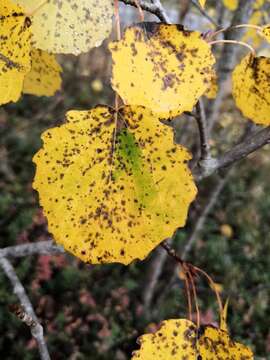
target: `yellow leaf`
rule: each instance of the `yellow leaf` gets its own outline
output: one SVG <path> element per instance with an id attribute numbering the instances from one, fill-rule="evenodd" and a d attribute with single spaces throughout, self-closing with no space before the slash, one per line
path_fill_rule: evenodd
<path id="1" fill-rule="evenodd" d="M 204 94 L 208 99 L 212 99 L 216 98 L 218 92 L 218 88 L 217 75 L 215 71 L 213 69 L 211 79 L 210 86 L 206 91 Z"/>
<path id="2" fill-rule="evenodd" d="M 133 353 L 132 360 L 180 360 L 178 359 L 193 360 L 199 359 L 206 360 L 225 360 L 229 359 L 238 360 L 253 360 L 253 355 L 250 349 L 242 344 L 233 342 L 229 337 L 228 332 L 211 326 L 202 326 L 198 329 L 192 322 L 185 319 L 178 319 L 174 320 L 168 320 L 163 322 L 161 328 L 153 334 L 147 334 L 140 337 L 140 349 Z"/>
<path id="3" fill-rule="evenodd" d="M 223 0 L 224 6 L 228 8 L 229 10 L 233 11 L 237 9 L 238 7 L 238 0 Z"/>
<path id="4" fill-rule="evenodd" d="M 262 33 L 263 35 L 270 44 L 270 24 L 266 25 L 262 30 Z"/>
<path id="5" fill-rule="evenodd" d="M 67 113 L 67 124 L 46 131 L 42 137 L 44 144 L 42 149 L 35 156 L 33 161 L 37 164 L 34 187 L 39 192 L 40 202 L 48 219 L 49 231 L 53 234 L 56 241 L 85 262 L 94 263 L 103 263 L 118 262 L 127 264 L 136 259 L 143 259 L 163 240 L 172 235 L 176 228 L 184 226 L 189 205 L 196 195 L 196 188 L 186 162 L 191 158 L 185 148 L 173 144 L 173 130 L 164 125 L 148 110 L 142 107 L 122 107 L 118 113 L 118 128 L 116 139 L 114 133 L 116 112 L 106 106 L 99 106 L 89 111 L 71 111 Z"/>
<path id="6" fill-rule="evenodd" d="M 29 19 L 26 18 L 21 7 L 13 5 L 9 0 L 1 0 L 0 9 L 0 105 L 13 101 L 16 102 L 20 97 L 23 85 L 25 74 L 29 72 L 31 64 L 30 63 L 30 45 L 31 35 Z"/>
<path id="7" fill-rule="evenodd" d="M 156 333 L 144 335 L 139 339 L 141 345 L 140 350 L 133 353 L 132 360 L 178 360 L 182 359 L 189 360 L 196 360 L 196 351 L 195 347 L 196 339 L 196 327 L 192 322 L 185 319 L 178 319 L 176 320 L 168 320 L 163 322 L 161 328 Z"/>
<path id="8" fill-rule="evenodd" d="M 198 354 L 201 356 L 201 359 L 214 359 L 225 360 L 229 359 L 238 360 L 252 360 L 253 356 L 252 351 L 247 347 L 239 343 L 232 341 L 229 336 L 228 332 L 211 326 L 202 326 L 199 330 L 198 334 L 198 339 L 196 344 Z"/>
<path id="9" fill-rule="evenodd" d="M 32 63 L 31 70 L 26 76 L 24 81 L 23 92 L 27 94 L 31 94 L 39 96 L 53 96 L 57 90 L 61 89 L 61 79 L 60 72 L 62 71 L 61 67 L 57 62 L 54 55 L 49 54 L 41 50 L 32 49 L 31 53 L 31 57 Z"/>
<path id="10" fill-rule="evenodd" d="M 204 8 L 206 1 L 207 0 L 199 0 L 199 2 L 202 8 L 203 7 Z"/>
<path id="11" fill-rule="evenodd" d="M 239 65 L 234 69 L 232 78 L 233 82 L 233 94 L 236 104 L 243 114 L 245 116 L 258 124 L 270 125 L 270 83 L 269 79 L 270 67 L 270 58 L 262 57 L 255 57 L 251 54 L 245 56 Z"/>
<path id="12" fill-rule="evenodd" d="M 186 31 L 180 26 L 151 23 L 141 23 L 135 26 L 127 28 L 122 40 L 113 42 L 108 46 L 112 52 L 113 66 L 112 86 L 128 104 L 141 105 L 149 108 L 163 118 L 175 117 L 185 111 L 191 111 L 199 98 L 210 86 L 212 74 L 212 66 L 215 61 L 209 45 L 201 37 L 201 33 Z"/>
<path id="13" fill-rule="evenodd" d="M 222 224 L 220 227 L 220 231 L 222 235 L 228 238 L 231 238 L 233 235 L 233 231 L 232 227 L 228 224 Z"/>
<path id="14" fill-rule="evenodd" d="M 112 26 L 113 5 L 112 0 L 104 0 L 97 2 L 94 0 L 83 0 L 55 1 L 33 0 L 16 0 L 17 3 L 25 7 L 29 14 L 33 14 L 32 18 L 33 24 L 33 46 L 40 49 L 54 53 L 72 53 L 76 55 L 83 52 L 86 52 L 93 47 L 99 46 L 106 37 L 110 34 Z"/>

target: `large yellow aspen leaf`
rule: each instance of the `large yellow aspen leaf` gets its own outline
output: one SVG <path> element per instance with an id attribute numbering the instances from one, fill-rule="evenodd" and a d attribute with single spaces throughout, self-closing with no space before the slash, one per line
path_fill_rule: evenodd
<path id="1" fill-rule="evenodd" d="M 118 262 L 127 264 L 136 259 L 144 259 L 153 248 L 166 238 L 172 235 L 176 228 L 184 226 L 189 205 L 196 195 L 196 188 L 191 173 L 186 163 L 191 158 L 186 149 L 173 143 L 173 130 L 162 124 L 152 112 L 142 107 L 122 107 L 118 113 L 105 106 L 99 106 L 89 111 L 71 111 L 67 113 L 66 123 L 45 132 L 42 137 L 44 144 L 42 149 L 35 155 L 36 173 L 33 186 L 39 193 L 40 202 L 47 217 L 49 229 L 56 241 L 85 262 L 94 263 L 105 263 Z M 115 132 L 116 115 L 117 117 L 117 131 Z"/>
<path id="2" fill-rule="evenodd" d="M 176 320 L 168 320 L 163 322 L 161 327 L 156 333 L 143 335 L 139 339 L 140 349 L 133 353 L 132 360 L 193 360 L 252 360 L 253 356 L 252 351 L 247 347 L 230 339 L 228 332 L 211 326 L 200 326 L 198 329 L 195 324 L 188 320 L 184 319 L 178 319 Z"/>
<path id="3" fill-rule="evenodd" d="M 32 49 L 31 54 L 32 65 L 31 66 L 31 70 L 26 76 L 24 80 L 23 92 L 27 94 L 31 94 L 39 96 L 53 96 L 57 90 L 59 90 L 61 86 L 61 78 L 60 74 L 62 70 L 60 65 L 56 62 L 55 56 L 44 51 L 36 49 Z"/>
<path id="4" fill-rule="evenodd" d="M 133 353 L 132 360 L 196 360 L 196 344 L 197 330 L 195 325 L 191 321 L 184 319 L 171 320 L 167 320 L 163 322 L 161 328 L 156 333 L 143 335 L 139 339 L 140 349 Z"/>
<path id="5" fill-rule="evenodd" d="M 112 0 L 103 0 L 98 2 L 94 0 L 38 0 L 16 0 L 16 2 L 24 7 L 28 14 L 32 14 L 31 18 L 33 23 L 33 46 L 40 49 L 55 53 L 72 53 L 76 55 L 87 51 L 93 47 L 99 46 L 106 37 L 110 34 L 112 26 L 113 4 Z"/>
<path id="6" fill-rule="evenodd" d="M 227 7 L 229 10 L 234 11 L 238 8 L 238 0 L 223 0 L 223 2 L 226 8 Z"/>
<path id="7" fill-rule="evenodd" d="M 122 40 L 112 42 L 109 46 L 112 53 L 113 65 L 112 85 L 127 104 L 142 105 L 149 108 L 163 118 L 170 118 L 187 111 L 191 111 L 200 97 L 210 86 L 212 75 L 212 66 L 215 60 L 211 52 L 210 45 L 203 40 L 199 32 L 185 31 L 181 25 L 169 25 L 157 23 L 141 23 L 126 29 Z"/>
<path id="8" fill-rule="evenodd" d="M 13 4 L 8 0 L 1 0 L 0 5 L 0 105 L 13 101 L 14 103 L 19 99 L 22 90 L 24 77 L 30 70 L 31 65 L 30 54 L 30 44 L 31 38 L 30 21 L 24 14 L 22 8 Z"/>
<path id="9" fill-rule="evenodd" d="M 270 125 L 270 82 L 269 78 L 270 70 L 270 58 L 264 57 L 255 57 L 251 54 L 250 54 L 243 58 L 240 64 L 234 69 L 232 77 L 233 83 L 233 91 L 232 91 L 237 107 L 242 111 L 243 115 L 258 124 L 266 125 Z"/>

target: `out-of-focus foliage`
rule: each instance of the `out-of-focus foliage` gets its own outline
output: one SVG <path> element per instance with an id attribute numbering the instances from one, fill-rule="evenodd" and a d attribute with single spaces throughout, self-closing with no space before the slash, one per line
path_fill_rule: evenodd
<path id="1" fill-rule="evenodd" d="M 238 5 L 238 0 L 223 0 L 224 5 L 230 10 L 233 11 L 237 9 Z"/>

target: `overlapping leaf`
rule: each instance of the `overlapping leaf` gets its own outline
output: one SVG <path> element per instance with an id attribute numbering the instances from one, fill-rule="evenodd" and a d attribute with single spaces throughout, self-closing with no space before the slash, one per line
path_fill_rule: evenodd
<path id="1" fill-rule="evenodd" d="M 264 57 L 255 57 L 251 54 L 245 56 L 239 65 L 234 69 L 233 76 L 233 94 L 236 104 L 243 114 L 245 116 L 258 124 L 270 125 L 270 82 L 269 78 L 270 70 L 270 58 Z"/>
<path id="2" fill-rule="evenodd" d="M 32 49 L 31 54 L 31 62 L 32 60 L 31 70 L 26 76 L 24 80 L 23 92 L 27 94 L 31 94 L 39 96 L 53 96 L 57 90 L 59 90 L 61 86 L 61 79 L 60 72 L 62 71 L 61 67 L 57 62 L 54 55 L 49 54 L 41 50 Z"/>
<path id="3" fill-rule="evenodd" d="M 104 39 L 110 34 L 112 26 L 113 4 L 112 0 L 104 0 L 97 2 L 94 0 L 71 0 L 67 1 L 61 0 L 56 1 L 50 0 L 16 0 L 16 2 L 25 7 L 28 13 L 33 15 L 31 18 L 33 22 L 33 43 L 34 47 L 54 53 L 72 53 L 77 55 L 82 52 L 86 52 L 93 47 L 99 46 Z"/>
<path id="4" fill-rule="evenodd" d="M 235 360 L 252 360 L 253 356 L 252 351 L 247 347 L 240 343 L 235 342 L 230 339 L 228 332 L 222 330 L 211 326 L 204 326 L 199 329 L 198 334 L 198 338 L 196 342 L 196 348 L 202 359 L 213 360 L 217 359 L 222 360 L 232 359 Z"/>
<path id="5" fill-rule="evenodd" d="M 34 160 L 37 166 L 34 184 L 34 188 L 39 191 L 40 202 L 48 219 L 49 229 L 56 241 L 84 261 L 94 263 L 120 262 L 126 264 L 137 258 L 144 259 L 153 248 L 173 233 L 175 229 L 185 224 L 188 208 L 196 193 L 196 188 L 186 163 L 190 156 L 184 148 L 173 144 L 173 134 L 172 129 L 164 125 L 148 110 L 142 107 L 122 107 L 117 114 L 112 110 L 102 105 L 90 111 L 70 111 L 67 115 L 67 124 L 46 131 L 42 137 L 44 144 L 43 148 L 35 155 Z M 117 134 L 115 134 L 115 116 L 118 116 Z"/>
<path id="6" fill-rule="evenodd" d="M 109 47 L 112 53 L 113 67 L 112 86 L 128 104 L 142 105 L 149 108 L 163 118 L 169 118 L 180 114 L 185 111 L 191 111 L 199 98 L 210 86 L 212 74 L 212 66 L 215 61 L 209 45 L 201 38 L 200 33 L 196 32 L 185 31 L 181 26 L 152 23 L 143 23 L 127 28 L 122 40 L 111 43 Z"/>
<path id="7" fill-rule="evenodd" d="M 253 355 L 250 349 L 242 344 L 233 342 L 229 337 L 228 332 L 211 326 L 202 326 L 198 329 L 192 322 L 185 319 L 178 319 L 164 321 L 162 327 L 156 333 L 144 335 L 140 338 L 141 348 L 133 354 L 132 360 L 157 360 L 155 359 L 164 360 L 217 360 L 226 360 L 230 359 L 235 360 L 253 360 Z"/>
<path id="8" fill-rule="evenodd" d="M 31 38 L 30 23 L 29 19 L 25 16 L 21 7 L 15 5 L 8 0 L 1 0 L 0 7 L 0 105 L 11 101 L 15 102 L 19 99 L 22 89 L 25 75 L 30 71 L 31 64 L 30 55 L 30 42 Z"/>

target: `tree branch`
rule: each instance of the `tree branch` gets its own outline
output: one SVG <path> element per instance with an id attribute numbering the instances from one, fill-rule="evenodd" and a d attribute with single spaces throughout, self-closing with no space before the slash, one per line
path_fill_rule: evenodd
<path id="1" fill-rule="evenodd" d="M 194 170 L 193 174 L 196 180 L 199 181 L 211 175 L 218 170 L 222 168 L 227 167 L 242 159 L 246 157 L 253 152 L 261 148 L 265 145 L 270 143 L 270 126 L 263 129 L 254 134 L 252 134 L 243 141 L 235 146 L 230 150 L 223 155 L 217 158 L 210 159 L 209 161 L 200 161 Z"/>
<path id="2" fill-rule="evenodd" d="M 29 243 L 25 244 L 12 246 L 1 249 L 0 250 L 0 258 L 3 257 L 15 258 L 20 257 L 37 254 L 49 254 L 51 255 L 65 253 L 64 249 L 61 246 L 57 245 L 52 241 L 41 241 L 39 242 L 33 243 Z"/>
<path id="3" fill-rule="evenodd" d="M 13 292 L 18 298 L 21 304 L 27 315 L 33 319 L 30 326 L 31 334 L 36 340 L 38 344 L 40 356 L 42 360 L 50 360 L 50 356 L 44 339 L 43 332 L 43 328 L 39 322 L 29 299 L 22 284 L 19 279 L 13 267 L 9 261 L 4 257 L 0 257 L 0 265 L 6 275 L 10 281 L 13 287 Z"/>
<path id="4" fill-rule="evenodd" d="M 143 1 L 139 1 L 140 7 L 144 10 L 154 15 L 159 18 L 160 21 L 165 23 L 170 24 L 170 20 L 165 11 L 160 1 L 158 0 L 152 0 L 152 2 L 151 3 Z M 135 7 L 137 7 L 136 2 L 133 0 L 119 0 L 127 5 L 129 5 Z"/>
<path id="5" fill-rule="evenodd" d="M 196 0 L 191 0 L 192 5 L 197 8 L 202 15 L 217 28 L 219 27 L 218 23 L 210 16 L 208 14 L 198 3 Z"/>
<path id="6" fill-rule="evenodd" d="M 207 127 L 205 111 L 203 101 L 204 100 L 200 99 L 199 100 L 196 105 L 196 114 L 195 116 L 198 126 L 200 138 L 200 146 L 201 148 L 200 161 L 206 160 L 211 158 L 209 142 L 208 128 Z"/>

